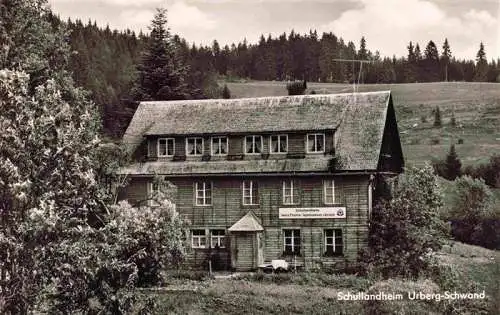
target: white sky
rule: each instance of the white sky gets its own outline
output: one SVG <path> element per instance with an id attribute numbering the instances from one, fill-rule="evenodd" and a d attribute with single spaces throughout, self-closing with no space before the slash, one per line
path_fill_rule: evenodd
<path id="1" fill-rule="evenodd" d="M 418 42 L 423 50 L 429 40 L 433 40 L 440 50 L 445 37 L 448 38 L 453 55 L 459 58 L 474 59 L 481 41 L 485 44 L 487 59 L 500 58 L 500 0 L 48 0 L 54 12 L 64 18 L 81 19 L 85 23 L 90 19 L 103 26 L 107 24 L 113 29 L 128 29 L 147 32 L 156 7 L 164 7 L 168 9 L 169 26 L 172 32 L 178 34 L 191 43 L 201 44 L 209 44 L 216 38 L 221 45 L 240 42 L 245 38 L 252 43 L 257 42 L 261 34 L 271 34 L 275 36 L 284 32 L 289 33 L 292 29 L 302 34 L 314 28 L 320 33 L 331 31 L 346 41 L 352 40 L 358 46 L 361 36 L 366 36 L 368 49 L 373 51 L 379 50 L 383 56 L 407 55 L 406 47 L 409 41 Z"/>

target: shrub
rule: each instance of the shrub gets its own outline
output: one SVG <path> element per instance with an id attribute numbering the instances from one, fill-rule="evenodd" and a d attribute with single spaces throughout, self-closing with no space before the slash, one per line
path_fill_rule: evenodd
<path id="1" fill-rule="evenodd" d="M 481 246 L 494 249 L 500 249 L 500 212 L 494 208 L 494 195 L 482 179 L 474 179 L 468 176 L 463 176 L 456 180 L 454 186 L 454 193 L 449 206 L 450 208 L 448 220 L 452 222 L 452 236 L 456 239 L 462 242 Z"/>
<path id="2" fill-rule="evenodd" d="M 464 143 L 464 139 L 463 138 L 459 138 L 457 143 L 459 144 L 463 144 Z"/>
<path id="3" fill-rule="evenodd" d="M 450 119 L 450 125 L 453 127 L 457 126 L 456 125 L 456 120 L 454 112 L 452 112 L 452 115 Z"/>
<path id="4" fill-rule="evenodd" d="M 305 80 L 303 81 L 293 81 L 288 83 L 286 87 L 288 92 L 288 95 L 303 95 L 307 87 L 306 81 Z"/>
<path id="5" fill-rule="evenodd" d="M 427 121 L 427 117 L 424 115 L 423 114 L 420 118 L 420 119 L 422 123 L 426 123 Z"/>
<path id="6" fill-rule="evenodd" d="M 473 178 L 480 178 L 484 179 L 485 183 L 489 186 L 493 188 L 500 188 L 500 155 L 495 155 L 490 158 L 490 161 L 486 164 L 482 164 L 476 167 L 471 166 L 465 167 L 463 174 L 468 175 Z"/>
<path id="7" fill-rule="evenodd" d="M 439 217 L 439 210 L 442 205 L 442 196 L 436 178 L 430 165 L 426 165 L 423 169 L 410 168 L 402 178 L 399 186 L 396 190 L 392 200 L 378 202 L 374 208 L 370 228 L 369 247 L 361 253 L 361 262 L 365 272 L 375 276 L 379 275 L 383 277 L 399 276 L 408 277 L 417 277 L 428 269 L 432 261 L 431 253 L 441 248 L 447 233 L 446 225 Z"/>

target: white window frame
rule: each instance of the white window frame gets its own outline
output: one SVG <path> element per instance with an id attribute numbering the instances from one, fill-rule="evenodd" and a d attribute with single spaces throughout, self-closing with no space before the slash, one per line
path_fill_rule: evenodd
<path id="1" fill-rule="evenodd" d="M 210 244 L 211 248 L 215 248 L 218 245 L 219 248 L 225 248 L 226 231 L 223 229 L 211 229 L 210 232 Z M 216 231 L 221 231 L 225 233 L 222 235 L 214 235 L 213 232 Z"/>
<path id="2" fill-rule="evenodd" d="M 323 180 L 323 198 L 324 204 L 335 204 L 335 180 L 333 179 L 329 179 L 327 180 Z M 332 201 L 327 200 L 327 196 L 331 196 L 330 195 L 332 196 Z M 331 187 L 330 187 L 326 185 L 330 183 L 331 183 Z M 331 191 L 327 191 L 330 190 L 331 188 Z M 328 193 L 332 192 L 331 193 L 331 194 Z"/>
<path id="3" fill-rule="evenodd" d="M 196 181 L 194 184 L 194 191 L 195 205 L 198 206 L 211 206 L 212 204 L 213 191 L 212 186 L 212 182 L 210 181 Z M 202 203 L 197 202 L 201 199 Z M 200 185 L 198 184 L 203 184 L 199 187 Z M 209 202 L 206 201 L 209 200 Z"/>
<path id="4" fill-rule="evenodd" d="M 312 133 L 306 135 L 306 152 L 309 153 L 323 153 L 325 152 L 325 148 L 326 140 L 325 133 Z M 317 149 L 316 146 L 317 141 L 316 140 L 318 136 L 322 136 L 323 138 L 322 150 L 320 151 L 316 150 L 312 151 L 309 150 L 309 138 L 310 136 L 314 136 L 314 145 L 315 149 Z"/>
<path id="5" fill-rule="evenodd" d="M 244 137 L 244 154 L 249 155 L 259 155 L 263 153 L 264 153 L 264 148 L 263 137 L 260 135 L 248 135 Z M 252 151 L 251 153 L 247 153 L 247 138 L 249 138 L 252 137 Z M 256 153 L 255 150 L 256 144 L 257 140 L 255 139 L 260 138 L 261 152 Z"/>
<path id="6" fill-rule="evenodd" d="M 219 136 L 215 137 L 211 137 L 210 143 L 211 147 L 210 150 L 212 156 L 227 156 L 228 154 L 229 148 L 229 144 L 228 137 L 226 136 Z M 215 154 L 214 151 L 214 140 L 217 139 L 218 139 L 217 145 L 219 148 L 219 152 L 221 151 L 222 143 L 222 139 L 225 139 L 226 145 L 226 153 L 221 153 Z"/>
<path id="7" fill-rule="evenodd" d="M 269 152 L 272 154 L 284 154 L 288 153 L 288 135 L 286 134 L 279 134 L 277 135 L 271 135 L 269 138 Z M 273 137 L 277 137 L 278 143 L 278 150 L 277 152 L 273 152 L 273 144 L 272 146 L 273 141 Z M 280 145 L 281 143 L 281 137 L 285 137 L 286 147 L 285 151 L 283 152 L 280 151 L 281 147 Z"/>
<path id="8" fill-rule="evenodd" d="M 298 196 L 295 192 L 296 186 L 296 181 L 294 180 L 283 180 L 282 185 L 282 200 L 284 205 L 293 205 L 298 203 Z M 286 202 L 288 196 L 289 197 L 290 197 L 291 202 Z"/>
<path id="9" fill-rule="evenodd" d="M 186 156 L 202 156 L 204 152 L 204 139 L 201 137 L 187 137 L 185 141 L 185 148 Z M 189 140 L 191 140 L 194 139 L 194 143 L 195 149 L 196 152 L 196 148 L 197 140 L 201 140 L 201 153 L 199 154 L 195 153 L 193 154 L 189 154 L 188 150 L 188 146 Z"/>
<path id="10" fill-rule="evenodd" d="M 173 138 L 158 138 L 157 141 L 157 156 L 160 157 L 173 157 L 175 153 L 175 139 Z M 160 154 L 160 141 L 164 141 L 163 140 L 165 141 L 166 155 Z M 168 154 L 168 145 L 169 141 L 172 141 L 172 150 L 173 148 L 172 154 Z"/>
<path id="11" fill-rule="evenodd" d="M 153 182 L 148 182 L 147 189 L 147 202 L 148 206 L 155 207 L 159 206 L 159 203 L 156 201 L 152 199 L 152 197 L 155 191 L 158 190 L 159 189 L 158 184 L 156 184 Z M 156 190 L 155 189 L 155 184 L 156 186 Z"/>
<path id="12" fill-rule="evenodd" d="M 256 181 L 252 180 L 244 180 L 242 184 L 242 204 L 245 205 L 258 205 L 259 200 L 255 200 L 258 196 L 258 185 Z M 250 203 L 246 203 L 246 199 L 248 199 L 249 197 Z M 247 184 L 249 184 L 249 187 L 247 187 Z"/>
<path id="13" fill-rule="evenodd" d="M 283 236 L 283 251 L 284 253 L 289 254 L 300 255 L 302 248 L 301 229 L 299 228 L 288 228 L 282 230 Z M 299 249 L 298 253 L 294 251 L 295 247 L 296 247 L 295 240 L 298 237 L 294 234 L 298 231 L 299 245 L 298 243 Z M 286 231 L 291 231 L 293 235 L 289 236 L 286 236 Z M 288 251 L 286 250 L 287 246 L 291 246 L 292 250 L 293 251 Z M 291 243 L 287 244 L 287 239 L 291 241 Z"/>
<path id="14" fill-rule="evenodd" d="M 334 255 L 343 255 L 343 247 L 344 249 L 343 242 L 344 241 L 343 230 L 340 228 L 327 228 L 329 229 L 324 229 L 324 249 L 325 255 L 328 251 L 328 247 L 330 246 L 333 248 L 332 253 Z M 337 236 L 336 231 L 340 231 L 340 242 L 343 244 L 337 244 L 336 240 Z M 336 253 L 336 250 L 337 246 L 342 247 L 342 253 Z M 332 236 L 327 236 L 327 231 L 331 231 L 332 232 Z"/>
<path id="15" fill-rule="evenodd" d="M 206 236 L 206 230 L 202 229 L 192 229 L 191 232 L 191 247 L 194 248 L 206 248 L 207 241 Z M 203 232 L 203 235 L 195 235 L 194 233 L 195 231 L 202 232 Z M 195 241 L 196 239 L 196 243 Z"/>

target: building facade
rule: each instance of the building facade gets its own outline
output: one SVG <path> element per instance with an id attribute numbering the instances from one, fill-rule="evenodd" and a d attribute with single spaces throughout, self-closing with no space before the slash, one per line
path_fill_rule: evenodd
<path id="1" fill-rule="evenodd" d="M 356 262 L 359 251 L 367 245 L 368 225 L 373 199 L 373 180 L 380 174 L 396 175 L 401 172 L 404 164 L 394 109 L 390 92 L 374 92 L 351 94 L 311 95 L 242 99 L 153 102 L 144 102 L 140 104 L 124 136 L 124 141 L 134 157 L 135 163 L 122 169 L 122 173 L 130 177 L 129 183 L 122 193 L 122 197 L 137 205 L 150 202 L 149 197 L 160 187 L 153 182 L 154 176 L 161 176 L 176 186 L 173 198 L 178 212 L 190 221 L 188 263 L 193 267 L 203 268 L 209 259 L 218 267 L 225 269 L 250 270 L 274 259 L 283 259 L 305 268 L 343 268 Z"/>

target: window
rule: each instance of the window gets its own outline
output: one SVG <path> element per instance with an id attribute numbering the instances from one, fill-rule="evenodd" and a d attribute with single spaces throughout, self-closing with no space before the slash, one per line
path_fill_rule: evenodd
<path id="1" fill-rule="evenodd" d="M 221 248 L 225 248 L 225 230 L 221 229 L 216 229 L 218 230 L 211 230 L 211 247 L 214 248 L 218 247 Z"/>
<path id="2" fill-rule="evenodd" d="M 211 144 L 211 155 L 216 156 L 220 156 L 227 155 L 228 153 L 228 141 L 227 137 L 212 137 Z"/>
<path id="3" fill-rule="evenodd" d="M 159 206 L 159 204 L 157 201 L 157 195 L 160 190 L 158 184 L 153 182 L 149 182 L 147 188 L 147 201 L 149 206 Z"/>
<path id="4" fill-rule="evenodd" d="M 207 182 L 203 181 L 201 182 L 195 182 L 195 197 L 196 205 L 199 206 L 204 206 L 211 205 L 212 201 L 212 187 L 211 182 Z"/>
<path id="5" fill-rule="evenodd" d="M 339 256 L 343 255 L 343 249 L 342 230 L 340 229 L 325 229 L 324 231 L 325 243 L 325 255 L 328 256 Z"/>
<path id="6" fill-rule="evenodd" d="M 258 204 L 259 199 L 258 198 L 258 189 L 257 182 L 255 181 L 243 181 L 243 205 L 254 205 Z"/>
<path id="7" fill-rule="evenodd" d="M 307 137 L 307 152 L 310 153 L 321 153 L 325 151 L 325 136 L 322 132 L 321 134 L 308 134 Z"/>
<path id="8" fill-rule="evenodd" d="M 335 202 L 335 189 L 334 180 L 324 180 L 323 184 L 324 188 L 324 203 L 327 204 L 334 204 Z"/>
<path id="9" fill-rule="evenodd" d="M 203 138 L 196 137 L 186 138 L 186 155 L 189 156 L 199 156 L 203 154 Z"/>
<path id="10" fill-rule="evenodd" d="M 285 254 L 289 254 L 300 255 L 301 240 L 300 233 L 300 229 L 286 229 L 288 230 L 283 230 L 284 234 L 284 252 Z"/>
<path id="11" fill-rule="evenodd" d="M 245 153 L 248 154 L 258 154 L 262 153 L 263 144 L 262 141 L 262 136 L 253 135 L 251 136 L 246 136 L 244 146 L 245 144 Z"/>
<path id="12" fill-rule="evenodd" d="M 175 140 L 172 138 L 159 138 L 157 144 L 157 156 L 160 157 L 172 157 L 174 154 Z"/>
<path id="13" fill-rule="evenodd" d="M 287 135 L 274 135 L 270 137 L 270 152 L 273 153 L 287 153 L 288 149 L 288 139 Z"/>
<path id="14" fill-rule="evenodd" d="M 205 230 L 199 229 L 201 230 L 192 230 L 192 234 L 191 241 L 192 248 L 205 248 L 206 246 L 206 239 Z"/>
<path id="15" fill-rule="evenodd" d="M 288 205 L 297 204 L 299 201 L 299 195 L 297 182 L 293 180 L 289 180 L 287 181 L 283 181 L 283 204 Z"/>

